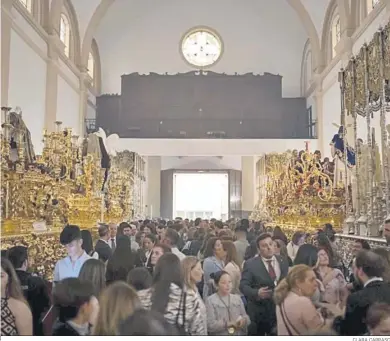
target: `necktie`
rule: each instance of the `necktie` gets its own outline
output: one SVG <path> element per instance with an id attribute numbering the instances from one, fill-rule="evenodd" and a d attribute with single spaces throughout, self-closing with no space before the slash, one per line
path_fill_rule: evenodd
<path id="1" fill-rule="evenodd" d="M 116 238 L 112 238 L 111 241 L 111 248 L 114 250 L 116 248 L 115 239 Z"/>
<path id="2" fill-rule="evenodd" d="M 273 282 L 274 281 L 276 280 L 276 273 L 274 268 L 272 264 L 272 260 L 267 260 L 268 266 L 268 271 L 270 276 Z"/>

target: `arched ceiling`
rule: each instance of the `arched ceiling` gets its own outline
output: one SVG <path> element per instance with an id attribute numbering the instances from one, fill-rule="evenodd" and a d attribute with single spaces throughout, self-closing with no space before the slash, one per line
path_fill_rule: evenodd
<path id="1" fill-rule="evenodd" d="M 189 71 L 180 59 L 178 48 L 181 35 L 191 27 L 199 25 L 210 26 L 218 31 L 225 43 L 225 56 L 212 70 L 218 72 L 249 72 L 260 73 L 265 72 L 278 73 L 284 76 L 285 89 L 287 96 L 295 96 L 294 88 L 298 89 L 300 81 L 300 65 L 305 42 L 310 38 L 314 59 L 320 58 L 320 40 L 325 14 L 331 0 L 247 0 L 243 1 L 233 0 L 199 0 L 195 2 L 187 0 L 166 0 L 162 1 L 148 0 L 71 0 L 78 17 L 80 34 L 82 42 L 82 56 L 84 63 L 87 59 L 90 43 L 93 37 L 97 40 L 102 60 L 103 92 L 120 92 L 120 75 L 133 72 L 169 72 L 173 73 Z M 166 51 L 175 49 L 175 56 Z M 158 66 L 159 56 L 162 61 Z M 181 64 L 176 69 L 175 64 Z"/>

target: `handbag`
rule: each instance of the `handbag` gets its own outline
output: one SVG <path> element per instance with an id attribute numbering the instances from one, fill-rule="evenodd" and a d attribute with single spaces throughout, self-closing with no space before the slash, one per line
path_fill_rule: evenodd
<path id="1" fill-rule="evenodd" d="M 191 334 L 187 331 L 185 327 L 186 315 L 186 296 L 187 294 L 183 289 L 180 299 L 178 312 L 176 318 L 176 325 L 179 335 L 184 336 L 191 336 Z M 179 322 L 179 318 L 180 312 L 182 309 L 183 315 L 183 322 L 181 325 Z M 183 308 L 181 309 L 182 303 L 183 301 Z"/>

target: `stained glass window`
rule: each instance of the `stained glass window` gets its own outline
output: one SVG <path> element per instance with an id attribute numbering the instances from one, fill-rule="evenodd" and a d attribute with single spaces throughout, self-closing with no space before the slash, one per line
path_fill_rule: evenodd
<path id="1" fill-rule="evenodd" d="M 218 35 L 209 30 L 201 29 L 192 31 L 186 35 L 182 41 L 181 50 L 183 55 L 187 62 L 196 67 L 200 68 L 210 66 L 217 62 L 221 56 L 222 52 L 222 42 Z"/>
<path id="2" fill-rule="evenodd" d="M 69 57 L 70 41 L 70 25 L 69 20 L 66 14 L 64 13 L 61 14 L 60 25 L 60 39 L 63 43 L 65 45 L 64 50 L 65 55 Z"/>

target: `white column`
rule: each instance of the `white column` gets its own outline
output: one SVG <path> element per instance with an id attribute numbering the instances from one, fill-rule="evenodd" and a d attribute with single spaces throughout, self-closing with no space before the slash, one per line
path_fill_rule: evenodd
<path id="1" fill-rule="evenodd" d="M 147 216 L 160 217 L 160 202 L 161 180 L 161 156 L 147 156 L 147 173 L 146 177 L 147 189 L 147 197 L 146 201 L 148 208 L 147 206 L 146 214 Z"/>
<path id="2" fill-rule="evenodd" d="M 77 133 L 80 137 L 85 135 L 85 119 L 87 115 L 88 90 L 88 87 L 90 83 L 87 69 L 81 66 L 81 70 L 79 80 L 80 91 L 79 104 L 79 127 L 77 127 Z"/>
<path id="3" fill-rule="evenodd" d="M 10 71 L 10 55 L 11 37 L 12 17 L 11 13 L 12 5 L 12 0 L 3 0 L 1 4 L 1 106 L 8 106 L 9 75 Z"/>
<path id="4" fill-rule="evenodd" d="M 255 205 L 256 184 L 255 161 L 255 156 L 242 156 L 241 160 L 242 174 L 242 211 L 251 212 Z"/>
<path id="5" fill-rule="evenodd" d="M 49 132 L 54 131 L 55 125 L 54 123 L 57 119 L 57 109 L 58 87 L 58 72 L 59 68 L 58 63 L 59 56 L 57 42 L 59 40 L 56 34 L 50 34 L 48 40 L 48 55 L 46 77 L 46 87 L 45 110 L 45 127 Z"/>

